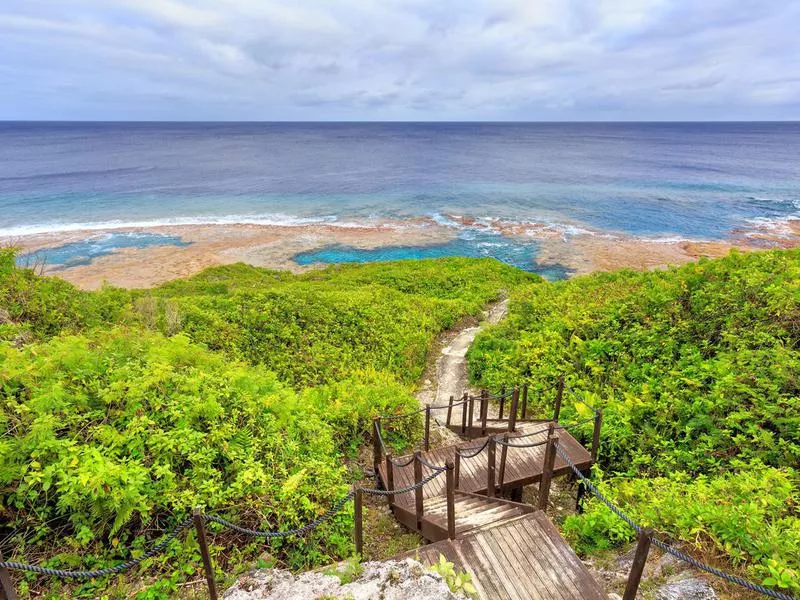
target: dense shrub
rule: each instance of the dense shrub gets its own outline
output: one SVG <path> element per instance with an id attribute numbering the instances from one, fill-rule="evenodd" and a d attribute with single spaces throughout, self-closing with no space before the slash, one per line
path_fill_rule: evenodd
<path id="1" fill-rule="evenodd" d="M 3 251 L 0 255 L 0 531 L 5 557 L 66 568 L 100 568 L 137 555 L 200 504 L 236 521 L 263 528 L 290 529 L 311 521 L 344 495 L 353 476 L 342 458 L 355 456 L 377 415 L 403 413 L 419 406 L 411 393 L 435 335 L 520 283 L 536 279 L 492 260 L 423 261 L 328 269 L 299 276 L 239 265 L 217 268 L 152 291 L 104 290 L 86 293 L 61 280 L 14 267 L 13 252 Z M 274 558 L 293 569 L 323 564 L 352 553 L 352 519 L 350 509 L 304 538 L 245 544 L 220 532 L 212 549 L 219 568 L 231 573 L 267 548 Z M 138 584 L 140 597 L 153 598 L 175 593 L 177 583 L 197 575 L 200 562 L 192 532 L 171 544 L 167 553 L 143 564 L 154 580 Z M 108 587 L 108 580 L 69 585 L 30 577 L 26 580 L 45 587 L 50 597 L 92 597 Z M 419 437 L 419 422 L 409 420 L 387 432 L 387 441 L 400 449 Z M 119 577 L 111 597 L 131 597 L 133 579 Z"/>
<path id="2" fill-rule="evenodd" d="M 800 279 L 800 251 L 777 251 L 740 254 L 657 272 L 598 274 L 549 285 L 529 286 L 513 293 L 509 319 L 479 336 L 469 353 L 472 378 L 491 388 L 529 380 L 536 388 L 552 384 L 560 374 L 589 400 L 604 409 L 601 461 L 604 471 L 616 475 L 667 477 L 636 486 L 636 505 L 666 507 L 660 486 L 670 484 L 671 502 L 680 490 L 697 495 L 697 506 L 714 514 L 726 485 L 741 478 L 754 490 L 769 483 L 773 472 L 760 468 L 761 464 L 777 468 L 793 490 L 777 499 L 797 498 L 800 477 L 795 469 L 800 462 Z M 702 539 L 755 564 L 754 572 L 763 574 L 770 559 L 786 565 L 793 547 L 771 546 L 770 558 L 755 547 L 768 538 L 754 537 L 746 520 L 759 521 L 766 532 L 798 530 L 797 505 L 789 502 L 783 510 L 749 514 L 743 493 L 737 547 L 716 533 Z M 652 522 L 677 537 L 693 541 L 698 534 L 685 519 L 672 521 L 667 515 Z M 598 503 L 570 525 L 576 530 L 601 531 L 588 525 L 592 519 L 606 519 Z M 686 477 L 706 475 L 712 479 L 723 474 L 712 495 L 699 484 L 691 488 Z M 581 406 L 570 403 L 568 394 L 565 419 L 572 418 Z M 726 527 L 736 528 L 735 509 L 720 518 L 727 521 Z M 615 476 L 614 485 L 623 485 L 625 481 Z"/>

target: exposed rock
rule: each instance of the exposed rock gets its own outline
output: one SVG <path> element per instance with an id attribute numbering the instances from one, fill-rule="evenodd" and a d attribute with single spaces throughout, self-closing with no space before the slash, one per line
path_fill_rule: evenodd
<path id="1" fill-rule="evenodd" d="M 438 574 L 427 571 L 418 561 L 408 559 L 401 561 L 369 562 L 363 564 L 363 572 L 351 582 L 343 584 L 338 576 L 317 572 L 308 572 L 296 575 L 288 571 L 277 569 L 261 569 L 252 571 L 241 577 L 236 584 L 224 593 L 224 600 L 311 600 L 321 598 L 360 600 L 380 599 L 385 600 L 459 600 L 465 597 L 451 593 L 446 583 Z"/>
<path id="2" fill-rule="evenodd" d="M 696 578 L 687 578 L 667 583 L 656 589 L 655 596 L 656 600 L 717 600 L 717 594 L 708 582 L 702 579 Z"/>

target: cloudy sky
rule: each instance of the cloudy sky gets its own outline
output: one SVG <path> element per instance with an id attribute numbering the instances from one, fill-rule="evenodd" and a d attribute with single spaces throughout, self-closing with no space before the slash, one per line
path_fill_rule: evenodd
<path id="1" fill-rule="evenodd" d="M 800 0 L 0 0 L 0 119 L 183 120 L 631 120 L 800 119 Z"/>

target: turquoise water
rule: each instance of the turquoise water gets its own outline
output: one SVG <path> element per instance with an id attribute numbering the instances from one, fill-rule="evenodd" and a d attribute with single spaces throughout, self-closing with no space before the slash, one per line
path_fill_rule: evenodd
<path id="1" fill-rule="evenodd" d="M 32 234 L 68 231 L 142 230 L 160 225 L 253 223 L 298 226 L 310 224 L 365 225 L 457 215 L 488 221 L 552 226 L 566 241 L 579 229 L 650 239 L 726 239 L 755 223 L 766 229 L 800 215 L 800 123 L 0 123 L 0 242 Z M 439 255 L 491 256 L 528 269 L 535 268 L 536 246 L 523 241 L 485 239 L 466 228 L 454 242 L 430 247 L 403 247 L 375 251 L 328 247 L 296 258 L 298 262 L 378 259 Z M 86 241 L 51 252 L 52 264 L 80 264 L 119 248 L 174 242 L 158 239 L 87 236 Z"/>
<path id="2" fill-rule="evenodd" d="M 17 257 L 17 263 L 21 266 L 29 266 L 42 263 L 50 267 L 67 268 L 82 265 L 89 265 L 94 259 L 111 254 L 121 249 L 130 248 L 142 248 L 167 245 L 182 247 L 190 245 L 178 236 L 144 233 L 113 233 L 92 237 L 76 242 L 23 254 Z"/>
<path id="3" fill-rule="evenodd" d="M 457 238 L 446 243 L 422 246 L 391 246 L 366 249 L 343 245 L 330 245 L 296 254 L 293 259 L 299 265 L 306 266 L 318 263 L 359 263 L 459 256 L 480 258 L 494 257 L 518 268 L 535 272 L 550 280 L 564 279 L 569 273 L 562 265 L 535 265 L 538 246 L 535 241 L 520 241 L 497 234 L 477 232 L 462 233 Z"/>

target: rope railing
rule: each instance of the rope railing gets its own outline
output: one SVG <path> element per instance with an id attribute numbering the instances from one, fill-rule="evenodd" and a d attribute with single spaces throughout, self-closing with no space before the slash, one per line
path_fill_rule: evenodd
<path id="1" fill-rule="evenodd" d="M 206 540 L 204 523 L 215 523 L 225 528 L 250 537 L 272 539 L 306 535 L 339 513 L 347 503 L 354 499 L 358 494 L 366 494 L 376 496 L 392 496 L 418 490 L 451 468 L 445 466 L 441 467 L 422 461 L 433 472 L 419 481 L 404 487 L 391 490 L 384 490 L 355 486 L 324 513 L 303 526 L 289 530 L 277 531 L 262 531 L 244 527 L 221 517 L 196 510 L 192 516 L 178 525 L 160 542 L 138 557 L 114 566 L 90 571 L 84 570 L 64 570 L 13 561 L 0 560 L 0 571 L 19 570 L 65 579 L 93 579 L 105 576 L 123 573 L 139 565 L 146 560 L 162 553 L 182 532 L 193 524 L 198 530 L 198 542 L 200 546 L 210 593 L 212 599 L 218 598 Z M 0 577 L 0 590 L 8 600 L 16 600 L 16 594 L 10 583 L 10 579 Z"/>
<path id="2" fill-rule="evenodd" d="M 770 589 L 738 576 L 730 574 L 700 561 L 677 549 L 663 541 L 650 535 L 648 530 L 648 544 L 651 542 L 663 551 L 694 567 L 749 590 L 780 600 L 799 600 L 793 596 L 774 590 Z M 568 455 L 560 446 L 556 445 L 556 452 L 569 466 L 575 475 L 587 489 L 600 500 L 616 515 L 630 526 L 636 533 L 641 535 L 645 530 L 611 501 L 578 469 Z"/>
<path id="3" fill-rule="evenodd" d="M 479 455 L 488 445 L 491 438 L 487 438 L 480 446 L 476 446 L 465 448 L 456 448 L 455 452 L 460 456 L 467 459 L 472 458 Z M 477 450 L 472 454 L 464 454 L 463 451 L 470 451 L 472 450 Z"/>
<path id="4" fill-rule="evenodd" d="M 566 385 L 565 387 L 575 400 L 580 403 L 587 407 L 591 410 L 597 415 L 600 411 L 595 407 L 588 403 L 570 386 Z"/>

